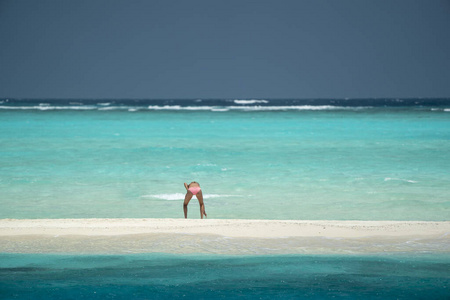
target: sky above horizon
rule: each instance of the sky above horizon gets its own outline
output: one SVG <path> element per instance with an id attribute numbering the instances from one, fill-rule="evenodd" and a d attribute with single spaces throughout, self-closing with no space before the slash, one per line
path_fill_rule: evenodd
<path id="1" fill-rule="evenodd" d="M 403 0 L 379 1 L 356 0 L 328 1 L 283 1 L 209 0 L 125 1 L 9 0 L 0 2 L 0 97 L 27 98 L 289 98 L 450 97 L 450 1 L 407 1 Z"/>

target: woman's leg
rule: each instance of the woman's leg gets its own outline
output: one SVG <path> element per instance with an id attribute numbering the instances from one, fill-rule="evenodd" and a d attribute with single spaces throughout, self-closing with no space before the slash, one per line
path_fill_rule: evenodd
<path id="1" fill-rule="evenodd" d="M 187 206 L 189 202 L 193 196 L 192 192 L 188 191 L 185 196 L 183 207 L 184 211 L 185 218 L 187 218 Z"/>
<path id="2" fill-rule="evenodd" d="M 207 215 L 205 211 L 205 204 L 204 206 L 202 191 L 200 191 L 196 196 L 198 200 L 200 205 L 200 209 L 201 219 L 203 219 L 203 214 L 206 218 L 207 216 Z"/>

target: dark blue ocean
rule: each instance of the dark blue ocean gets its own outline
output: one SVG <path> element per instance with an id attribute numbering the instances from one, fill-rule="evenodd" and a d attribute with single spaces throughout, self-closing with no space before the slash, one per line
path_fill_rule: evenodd
<path id="1" fill-rule="evenodd" d="M 202 299 L 235 298 L 252 299 L 331 299 L 337 298 L 352 299 L 448 299 L 450 295 L 450 261 L 448 256 L 423 255 L 416 257 L 388 256 L 301 256 L 297 255 L 275 256 L 235 256 L 149 254 L 121 256 L 100 255 L 94 256 L 47 255 L 29 254 L 0 254 L 0 299 L 7 299 Z"/>

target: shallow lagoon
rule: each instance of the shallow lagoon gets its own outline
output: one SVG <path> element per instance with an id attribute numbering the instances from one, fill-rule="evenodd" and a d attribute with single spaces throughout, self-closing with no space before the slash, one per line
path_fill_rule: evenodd
<path id="1" fill-rule="evenodd" d="M 449 215 L 450 179 L 450 113 L 443 108 L 423 107 L 332 107 L 289 110 L 260 110 L 260 106 L 249 110 L 211 111 L 196 105 L 190 109 L 173 108 L 157 110 L 145 108 L 125 109 L 111 106 L 68 106 L 63 109 L 49 109 L 54 106 L 33 106 L 29 109 L 0 109 L 0 188 L 2 192 L 0 218 L 78 218 L 125 217 L 182 218 L 183 182 L 197 180 L 203 187 L 207 212 L 211 218 L 268 219 L 383 220 L 447 220 Z M 198 218 L 198 203 L 193 199 L 188 216 Z"/>

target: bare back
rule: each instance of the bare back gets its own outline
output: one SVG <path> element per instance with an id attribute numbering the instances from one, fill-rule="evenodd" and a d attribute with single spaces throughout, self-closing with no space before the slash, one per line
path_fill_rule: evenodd
<path id="1" fill-rule="evenodd" d="M 189 188 L 192 187 L 200 187 L 199 183 L 194 181 L 195 182 L 191 182 L 188 186 Z"/>

